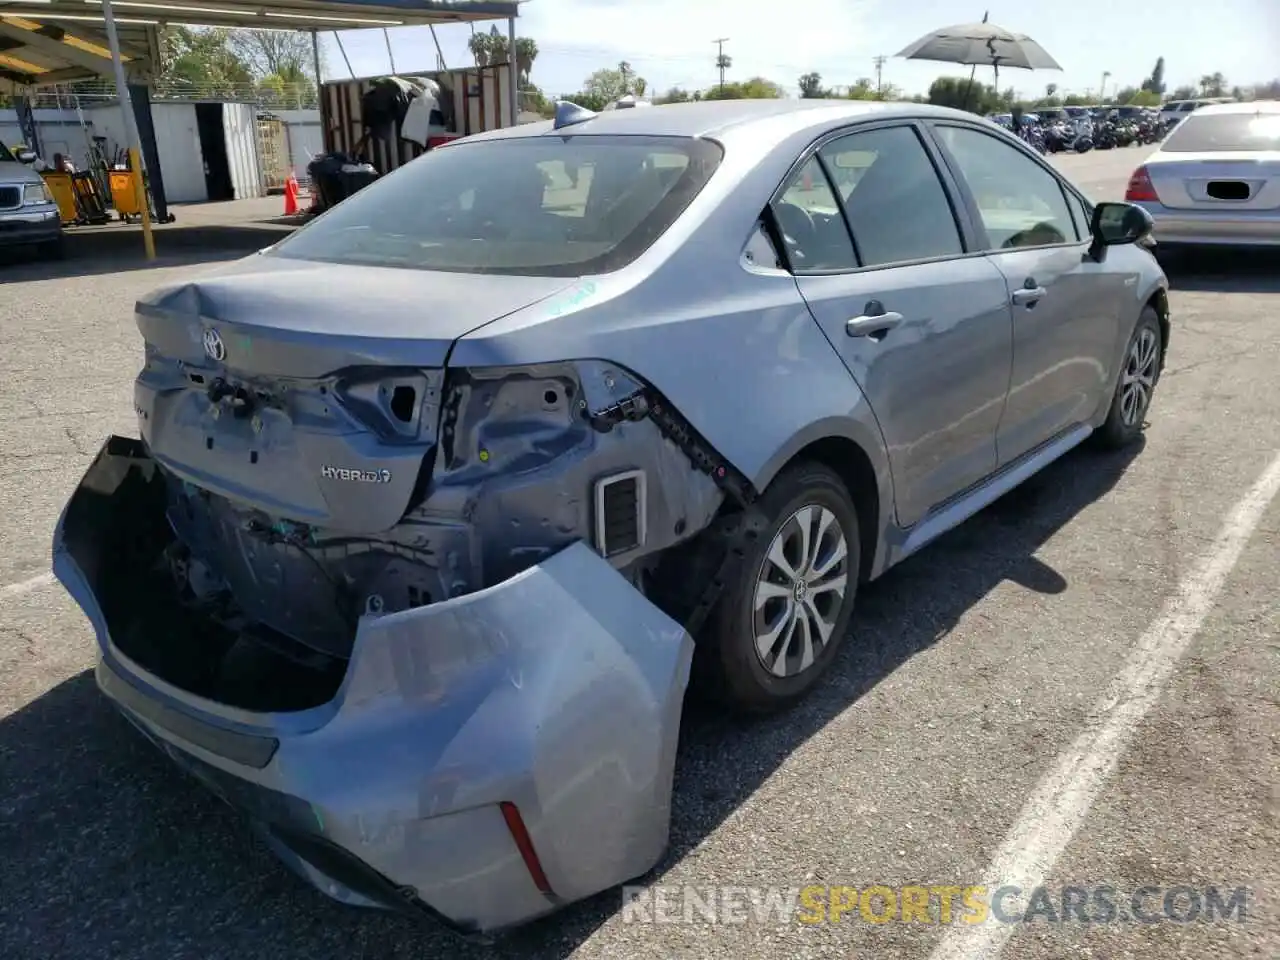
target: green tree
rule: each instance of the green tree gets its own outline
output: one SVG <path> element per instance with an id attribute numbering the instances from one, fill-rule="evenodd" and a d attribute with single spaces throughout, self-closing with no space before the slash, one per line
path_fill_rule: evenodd
<path id="1" fill-rule="evenodd" d="M 801 98 L 812 99 L 820 99 L 829 97 L 832 93 L 822 85 L 822 76 L 817 72 L 808 72 L 799 77 L 798 84 Z"/>
<path id="2" fill-rule="evenodd" d="M 845 93 L 846 99 L 859 100 L 886 101 L 897 101 L 905 99 L 903 92 L 897 87 L 891 84 L 882 84 L 878 89 L 871 78 L 859 78 Z"/>
<path id="3" fill-rule="evenodd" d="M 678 103 L 695 101 L 703 99 L 701 91 L 689 91 L 679 87 L 671 87 L 664 93 L 654 98 L 654 104 L 673 103 Z"/>
<path id="4" fill-rule="evenodd" d="M 733 83 L 726 83 L 723 87 L 717 86 L 704 92 L 703 99 L 712 100 L 755 99 L 783 99 L 786 95 L 784 90 L 777 84 L 762 77 L 753 77 L 744 81 Z"/>
<path id="5" fill-rule="evenodd" d="M 1142 90 L 1161 96 L 1165 93 L 1165 61 L 1162 55 L 1157 60 L 1151 74 L 1145 79 L 1141 85 Z"/>
<path id="6" fill-rule="evenodd" d="M 1129 104 L 1134 102 L 1134 99 L 1140 91 L 1137 87 L 1128 86 L 1118 90 L 1111 101 L 1117 104 Z"/>
<path id="7" fill-rule="evenodd" d="M 308 81 L 314 73 L 314 53 L 310 37 L 297 32 L 237 29 L 227 32 L 227 45 L 229 50 L 257 76 L 262 77 L 276 75 L 288 82 Z"/>
<path id="8" fill-rule="evenodd" d="M 971 86 L 969 78 L 949 77 L 939 77 L 930 85 L 928 93 L 928 103 L 967 110 L 980 114 L 999 112 L 1011 108 L 1013 100 L 1012 91 L 1006 91 L 1003 95 L 992 85 L 974 81 Z"/>
<path id="9" fill-rule="evenodd" d="M 1198 91 L 1194 86 L 1188 85 L 1184 85 L 1176 88 L 1169 99 L 1176 100 L 1182 100 L 1193 99 L 1198 96 Z"/>
<path id="10" fill-rule="evenodd" d="M 468 41 L 468 48 L 477 67 L 481 67 L 506 63 L 510 62 L 508 37 L 500 32 L 496 25 L 487 32 L 473 32 Z M 519 88 L 523 90 L 532 88 L 531 71 L 540 51 L 535 40 L 530 37 L 516 37 L 516 69 Z"/>
<path id="11" fill-rule="evenodd" d="M 644 78 L 636 74 L 628 61 L 621 61 L 616 68 L 604 68 L 596 70 L 584 81 L 583 92 L 599 99 L 606 104 L 628 95 L 642 96 L 648 87 Z"/>
<path id="12" fill-rule="evenodd" d="M 232 96 L 235 92 L 254 85 L 254 77 L 251 67 L 230 46 L 231 31 L 217 28 L 194 28 L 183 26 L 171 26 L 164 32 L 162 40 L 161 79 L 173 84 L 188 86 L 204 96 L 217 95 Z"/>
<path id="13" fill-rule="evenodd" d="M 1161 103 L 1161 98 L 1159 94 L 1149 90 L 1139 90 L 1129 99 L 1123 102 L 1131 105 L 1147 107 L 1158 107 Z"/>
<path id="14" fill-rule="evenodd" d="M 1226 80 L 1224 76 L 1220 71 L 1201 77 L 1199 83 L 1202 96 L 1209 97 L 1222 97 L 1226 95 Z"/>

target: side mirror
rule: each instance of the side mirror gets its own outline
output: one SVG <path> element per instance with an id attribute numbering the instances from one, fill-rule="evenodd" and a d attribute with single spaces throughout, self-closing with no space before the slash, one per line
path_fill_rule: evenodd
<path id="1" fill-rule="evenodd" d="M 30 164 L 35 162 L 37 158 L 37 154 L 35 152 L 28 150 L 20 150 L 15 155 L 17 160 L 21 163 L 26 164 Z"/>
<path id="2" fill-rule="evenodd" d="M 1138 243 L 1150 236 L 1154 226 L 1153 218 L 1146 210 L 1135 204 L 1120 202 L 1102 202 L 1095 205 L 1090 229 L 1095 246 L 1102 247 Z"/>

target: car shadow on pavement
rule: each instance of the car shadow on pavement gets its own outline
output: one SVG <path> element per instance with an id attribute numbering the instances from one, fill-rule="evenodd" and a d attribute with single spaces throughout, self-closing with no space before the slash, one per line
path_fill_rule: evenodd
<path id="1" fill-rule="evenodd" d="M 247 831 L 236 814 L 180 772 L 108 705 L 87 671 L 65 682 L 0 722 L 0 843 L 7 865 L 0 878 L 0 957 L 103 957 L 119 960 L 198 957 L 202 960 L 348 960 L 352 958 L 565 958 L 620 910 L 620 892 L 614 889 L 505 936 L 490 946 L 470 944 L 419 920 L 338 906 L 292 877 Z M 1064 578 L 1034 557 L 1043 543 L 1114 487 L 1142 444 L 1121 453 L 1076 450 L 862 591 L 849 638 L 828 679 L 800 706 L 782 715 L 751 722 L 732 720 L 692 702 L 686 712 L 677 767 L 670 850 L 662 863 L 639 883 L 654 883 L 700 844 L 806 741 L 913 656 L 945 638 L 965 613 L 1006 579 L 1047 594 L 1066 590 Z"/>
<path id="2" fill-rule="evenodd" d="M 1157 255 L 1169 279 L 1172 291 L 1216 293 L 1280 293 L 1280 251 L 1268 250 L 1193 250 L 1163 251 L 1157 246 Z"/>
<path id="3" fill-rule="evenodd" d="M 139 228 L 124 225 L 99 228 L 84 228 L 84 232 L 67 231 L 64 258 L 59 260 L 40 259 L 35 253 L 24 249 L 0 250 L 0 284 L 38 280 L 53 280 L 230 260 L 246 256 L 279 241 L 290 234 L 296 226 L 287 227 L 280 223 L 269 222 L 261 226 L 176 224 L 157 227 L 154 235 L 157 260 L 146 260 L 143 236 Z"/>

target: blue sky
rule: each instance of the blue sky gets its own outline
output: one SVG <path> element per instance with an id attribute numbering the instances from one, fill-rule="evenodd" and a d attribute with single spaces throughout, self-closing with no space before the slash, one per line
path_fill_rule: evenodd
<path id="1" fill-rule="evenodd" d="M 1104 71 L 1109 71 L 1108 89 L 1140 82 L 1161 54 L 1166 58 L 1169 89 L 1219 70 L 1233 83 L 1246 84 L 1280 78 L 1280 0 L 1177 0 L 1148 6 L 1116 0 L 978 0 L 971 9 L 953 0 L 795 0 L 791 3 L 736 0 L 528 0 L 517 23 L 518 33 L 535 38 L 540 49 L 532 80 L 551 95 L 575 91 L 591 71 L 626 59 L 654 89 L 707 87 L 716 82 L 714 39 L 728 36 L 724 51 L 734 59 L 729 80 L 761 74 L 793 90 L 799 74 L 816 69 L 830 86 L 874 75 L 873 57 L 885 53 L 884 79 L 912 93 L 924 91 L 936 75 L 968 73 L 952 66 L 896 60 L 892 55 L 928 31 L 959 22 L 980 20 L 986 10 L 991 21 L 1035 38 L 1060 62 L 1063 72 L 1004 71 L 1000 82 L 1027 95 L 1038 94 L 1052 81 L 1063 91 L 1097 90 Z M 380 31 L 345 32 L 341 39 L 356 75 L 366 76 L 389 72 L 387 50 Z M 396 65 L 400 72 L 435 68 L 435 48 L 427 28 L 402 28 L 390 31 Z M 466 44 L 470 28 L 454 25 L 436 29 L 449 68 L 471 64 Z M 325 36 L 328 79 L 350 75 L 330 33 Z"/>

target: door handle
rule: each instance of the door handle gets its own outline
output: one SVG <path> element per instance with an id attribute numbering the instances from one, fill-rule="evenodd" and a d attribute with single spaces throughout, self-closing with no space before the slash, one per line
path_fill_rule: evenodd
<path id="1" fill-rule="evenodd" d="M 1033 306 L 1046 295 L 1047 291 L 1042 287 L 1033 287 L 1016 290 L 1012 295 L 1012 302 L 1016 305 L 1023 305 L 1029 307 Z"/>
<path id="2" fill-rule="evenodd" d="M 894 312 L 884 312 L 876 314 L 863 315 L 852 318 L 846 322 L 846 333 L 851 337 L 867 337 L 878 338 L 901 323 L 904 319 L 902 314 Z"/>

